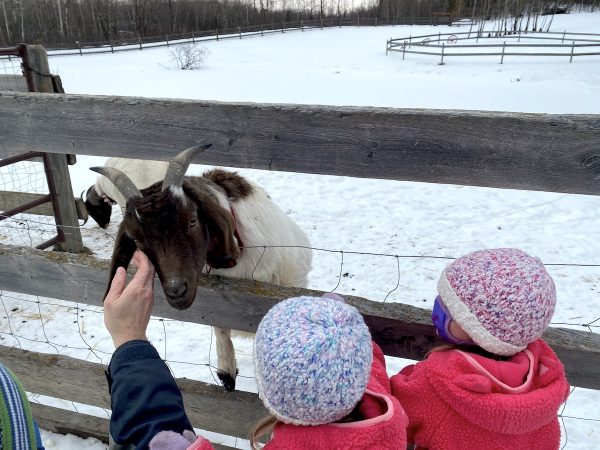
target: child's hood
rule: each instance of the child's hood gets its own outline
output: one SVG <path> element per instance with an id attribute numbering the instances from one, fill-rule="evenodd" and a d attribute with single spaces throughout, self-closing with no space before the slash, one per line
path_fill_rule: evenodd
<path id="1" fill-rule="evenodd" d="M 529 344 L 527 349 L 504 361 L 499 361 L 458 350 L 432 353 L 429 358 L 439 359 L 439 364 L 435 364 L 428 376 L 437 394 L 454 410 L 465 419 L 477 426 L 490 431 L 506 434 L 525 434 L 537 429 L 555 419 L 560 404 L 565 401 L 568 394 L 569 387 L 565 377 L 563 366 L 554 353 L 541 339 Z"/>

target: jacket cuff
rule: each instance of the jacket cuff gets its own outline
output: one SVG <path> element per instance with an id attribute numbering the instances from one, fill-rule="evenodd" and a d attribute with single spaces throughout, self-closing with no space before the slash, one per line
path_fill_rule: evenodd
<path id="1" fill-rule="evenodd" d="M 133 340 L 125 343 L 118 347 L 113 354 L 106 374 L 110 389 L 112 382 L 112 378 L 123 364 L 124 363 L 140 360 L 153 359 L 161 359 L 156 349 L 147 340 Z"/>

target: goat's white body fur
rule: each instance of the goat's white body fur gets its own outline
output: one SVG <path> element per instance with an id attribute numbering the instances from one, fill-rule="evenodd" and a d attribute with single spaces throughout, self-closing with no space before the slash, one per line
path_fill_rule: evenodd
<path id="1" fill-rule="evenodd" d="M 307 277 L 311 267 L 312 255 L 309 239 L 301 228 L 274 203 L 262 188 L 246 179 L 252 185 L 253 191 L 249 196 L 230 202 L 224 192 L 215 190 L 219 203 L 234 214 L 239 235 L 243 243 L 242 253 L 235 267 L 226 269 L 212 269 L 211 273 L 230 277 L 248 279 L 295 287 L 307 287 Z M 214 327 L 219 370 L 225 372 L 235 379 L 237 372 L 233 345 L 230 338 L 230 330 Z M 254 334 L 235 331 L 235 335 L 250 338 Z"/>
<path id="2" fill-rule="evenodd" d="M 230 203 L 223 192 L 218 192 L 219 203 L 225 206 L 235 214 L 237 228 L 244 247 L 235 267 L 224 269 L 212 269 L 211 273 L 230 277 L 250 279 L 287 286 L 300 287 L 307 287 L 307 276 L 311 266 L 312 252 L 309 239 L 301 228 L 273 202 L 263 189 L 246 179 L 252 185 L 253 191 L 251 195 L 239 199 Z"/>
<path id="3" fill-rule="evenodd" d="M 114 157 L 107 160 L 104 165 L 106 167 L 111 167 L 126 173 L 131 180 L 139 190 L 148 187 L 158 181 L 163 180 L 170 162 L 165 161 L 145 160 L 125 158 L 118 158 Z M 105 194 L 108 197 L 113 200 L 124 210 L 126 201 L 123 196 L 109 179 L 103 176 L 98 176 L 94 185 L 94 188 L 99 195 Z"/>

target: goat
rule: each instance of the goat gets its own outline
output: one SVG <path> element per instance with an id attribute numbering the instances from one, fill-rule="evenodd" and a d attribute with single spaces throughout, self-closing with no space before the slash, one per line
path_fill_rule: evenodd
<path id="1" fill-rule="evenodd" d="M 87 189 L 85 196 L 85 205 L 89 214 L 101 228 L 106 228 L 110 222 L 112 211 L 112 205 L 116 203 L 120 206 L 123 212 L 126 205 L 125 198 L 108 178 L 98 175 L 95 183 Z M 112 157 L 105 162 L 105 167 L 111 167 L 126 173 L 129 177 L 139 189 L 145 188 L 164 178 L 169 163 L 165 161 L 144 160 Z"/>
<path id="2" fill-rule="evenodd" d="M 163 180 L 140 191 L 126 175 L 117 169 L 108 167 L 95 167 L 90 169 L 108 177 L 126 199 L 125 212 L 117 234 L 111 264 L 109 286 L 118 267 L 126 267 L 137 247 L 145 252 L 154 265 L 168 302 L 177 309 L 187 309 L 194 301 L 199 274 L 208 272 L 229 277 L 252 279 L 289 286 L 306 287 L 312 258 L 309 240 L 301 228 L 276 205 L 262 188 L 236 173 L 219 168 L 208 170 L 200 177 L 184 176 L 193 155 L 206 149 L 207 145 L 192 147 L 183 151 L 171 162 Z M 234 390 L 237 371 L 230 329 L 214 327 L 218 362 L 217 374 L 226 390 Z"/>

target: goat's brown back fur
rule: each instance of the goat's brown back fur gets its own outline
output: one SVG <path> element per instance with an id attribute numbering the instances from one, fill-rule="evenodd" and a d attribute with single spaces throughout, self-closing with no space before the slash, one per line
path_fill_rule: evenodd
<path id="1" fill-rule="evenodd" d="M 253 192 L 253 187 L 244 177 L 235 172 L 233 172 L 219 168 L 216 168 L 205 171 L 202 176 L 221 187 L 225 192 L 228 198 L 232 200 L 235 200 L 250 196 Z"/>

